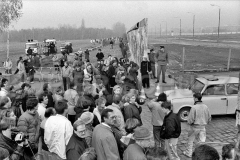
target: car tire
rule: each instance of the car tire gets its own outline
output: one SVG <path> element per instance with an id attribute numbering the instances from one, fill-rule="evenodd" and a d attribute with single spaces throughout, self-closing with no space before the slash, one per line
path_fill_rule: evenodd
<path id="1" fill-rule="evenodd" d="M 179 118 L 182 122 L 186 122 L 187 120 L 187 118 L 189 114 L 191 108 L 189 107 L 185 107 L 179 110 L 181 111 L 178 112 L 178 116 Z"/>

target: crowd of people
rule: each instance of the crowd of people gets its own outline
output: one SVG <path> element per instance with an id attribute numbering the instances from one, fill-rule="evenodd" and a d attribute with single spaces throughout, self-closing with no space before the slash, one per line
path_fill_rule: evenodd
<path id="1" fill-rule="evenodd" d="M 178 139 L 181 133 L 181 124 L 177 115 L 172 112 L 172 104 L 168 101 L 165 93 L 161 93 L 156 99 L 150 100 L 144 100 L 139 91 L 141 88 L 138 81 L 138 69 L 142 75 L 142 80 L 145 88 L 149 88 L 149 74 L 152 66 L 149 61 L 150 57 L 144 57 L 144 63 L 139 67 L 136 63 L 129 61 L 126 57 L 118 59 L 119 58 L 108 55 L 104 60 L 105 54 L 99 49 L 96 56 L 98 60 L 96 64 L 91 63 L 88 55 L 84 61 L 82 55 L 76 55 L 75 60 L 71 66 L 66 59 L 60 63 L 54 64 L 60 66 L 63 79 L 63 85 L 53 89 L 49 83 L 44 84 L 41 92 L 37 93 L 29 83 L 23 83 L 18 90 L 8 86 L 8 80 L 4 78 L 1 80 L 0 103 L 0 160 L 4 159 L 17 160 L 22 159 L 29 160 L 34 159 L 49 160 L 128 160 L 180 160 L 177 150 Z M 191 127 L 192 131 L 189 135 L 187 151 L 183 153 L 194 160 L 218 160 L 221 158 L 215 148 L 205 145 L 201 145 L 193 151 L 193 142 L 196 136 L 201 142 L 205 142 L 206 136 L 205 126 L 210 122 L 211 118 L 208 108 L 201 100 L 202 96 L 199 92 L 194 95 L 195 104 L 192 108 L 189 115 L 188 122 Z M 151 122 L 153 127 L 153 131 L 151 131 L 143 125 L 143 121 L 141 116 L 143 104 L 150 109 L 152 116 Z M 223 158 L 227 159 L 231 159 L 233 147 L 230 144 L 223 147 L 224 153 Z"/>

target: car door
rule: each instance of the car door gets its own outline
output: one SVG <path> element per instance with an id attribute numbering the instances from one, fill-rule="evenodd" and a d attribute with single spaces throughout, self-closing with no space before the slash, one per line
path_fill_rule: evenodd
<path id="1" fill-rule="evenodd" d="M 226 84 L 227 97 L 228 101 L 227 112 L 227 114 L 234 114 L 236 110 L 238 98 L 238 83 L 228 83 L 230 84 Z"/>
<path id="2" fill-rule="evenodd" d="M 227 112 L 227 98 L 225 90 L 225 85 L 221 84 L 219 85 L 211 85 L 207 86 L 204 92 L 203 91 L 203 95 L 202 99 L 203 103 L 207 105 L 209 109 L 211 114 L 213 115 L 222 114 L 226 114 Z"/>

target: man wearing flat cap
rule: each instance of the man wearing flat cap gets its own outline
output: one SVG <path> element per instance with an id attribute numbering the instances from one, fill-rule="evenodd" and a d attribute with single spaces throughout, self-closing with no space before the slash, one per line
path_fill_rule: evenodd
<path id="1" fill-rule="evenodd" d="M 165 81 L 165 77 L 166 67 L 168 63 L 168 54 L 165 50 L 165 47 L 164 46 L 160 46 L 160 51 L 159 49 L 156 55 L 156 58 L 158 66 L 157 72 L 158 71 L 157 75 L 157 79 L 156 83 L 159 83 L 161 73 L 162 71 L 162 83 L 166 83 Z"/>

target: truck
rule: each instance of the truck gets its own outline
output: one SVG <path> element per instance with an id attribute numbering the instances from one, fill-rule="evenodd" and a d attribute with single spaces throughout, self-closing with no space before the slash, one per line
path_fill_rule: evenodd
<path id="1" fill-rule="evenodd" d="M 40 52 L 40 46 L 38 41 L 36 40 L 28 40 L 25 44 L 25 54 L 28 54 L 27 51 L 29 48 L 29 46 L 31 50 L 32 48 L 32 53 L 35 54 L 39 54 Z"/>

